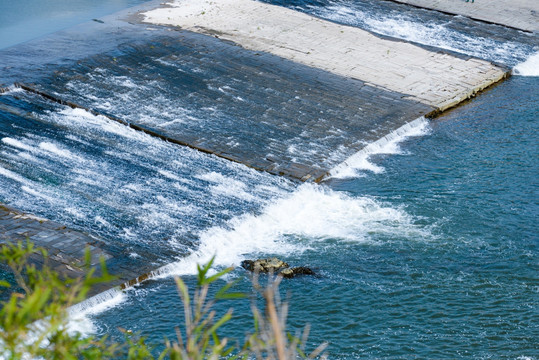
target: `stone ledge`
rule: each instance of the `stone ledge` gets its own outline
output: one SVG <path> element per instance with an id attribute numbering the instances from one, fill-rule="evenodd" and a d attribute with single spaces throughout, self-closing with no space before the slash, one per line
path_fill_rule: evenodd
<path id="1" fill-rule="evenodd" d="M 231 41 L 249 50 L 267 52 L 309 66 L 331 72 L 344 77 L 358 79 L 379 88 L 408 95 L 408 99 L 434 107 L 441 111 L 469 98 L 474 93 L 506 77 L 507 70 L 483 60 L 453 56 L 442 52 L 431 51 L 405 42 L 383 39 L 361 29 L 337 24 L 285 8 L 250 0 L 176 0 L 167 6 L 144 13 L 146 23 L 169 25 Z"/>
<path id="2" fill-rule="evenodd" d="M 129 270 L 124 269 L 123 265 L 118 265 L 118 257 L 103 249 L 105 245 L 101 240 L 84 233 L 72 230 L 56 222 L 25 213 L 0 203 L 0 246 L 9 242 L 24 241 L 28 239 L 38 247 L 44 248 L 47 252 L 47 258 L 43 259 L 42 255 L 34 254 L 30 256 L 29 261 L 39 267 L 46 264 L 62 276 L 68 278 L 80 278 L 84 276 L 85 272 L 83 267 L 86 249 L 90 250 L 91 258 L 91 264 L 100 272 L 99 264 L 101 259 L 105 260 L 109 272 L 118 278 L 110 283 L 97 284 L 90 290 L 90 296 L 101 292 L 116 286 L 123 288 L 130 286 L 148 278 L 138 272 L 148 272 L 152 270 L 146 265 L 129 266 Z M 136 271 L 137 275 L 133 276 Z"/>
<path id="3" fill-rule="evenodd" d="M 438 11 L 452 15 L 460 15 L 468 17 L 474 20 L 500 25 L 511 28 L 528 32 L 539 32 L 539 1 L 533 0 L 505 0 L 489 1 L 481 0 L 465 2 L 464 0 L 457 2 L 449 0 L 388 0 L 395 2 L 420 8 Z"/>

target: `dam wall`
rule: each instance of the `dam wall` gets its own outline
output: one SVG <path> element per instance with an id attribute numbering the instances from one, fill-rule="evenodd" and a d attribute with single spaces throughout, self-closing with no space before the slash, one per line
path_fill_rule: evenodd
<path id="1" fill-rule="evenodd" d="M 30 262 L 39 266 L 46 265 L 62 276 L 68 278 L 83 278 L 85 274 L 85 265 L 86 250 L 90 253 L 90 266 L 95 267 L 99 275 L 101 269 L 100 265 L 101 259 L 105 262 L 108 272 L 117 278 L 108 283 L 94 285 L 89 294 L 94 295 L 114 286 L 125 286 L 139 282 L 140 275 L 153 269 L 153 265 L 129 265 L 121 251 L 107 250 L 108 245 L 101 239 L 92 235 L 71 229 L 60 223 L 35 216 L 5 205 L 0 204 L 0 245 L 30 240 L 35 246 L 47 250 L 47 257 L 43 259 L 41 255 L 35 254 L 30 257 Z"/>
<path id="2" fill-rule="evenodd" d="M 31 105 L 34 100 L 28 93 L 53 102 L 112 120 L 172 143 L 189 147 L 266 172 L 299 181 L 322 181 L 338 170 L 369 144 L 423 117 L 432 117 L 463 102 L 509 75 L 508 69 L 477 58 L 433 50 L 402 41 L 380 37 L 357 28 L 337 24 L 284 8 L 249 0 L 226 0 L 210 1 L 187 0 L 178 1 L 120 19 L 92 24 L 92 35 L 79 30 L 62 32 L 60 41 L 27 43 L 23 56 L 14 50 L 0 53 L 14 65 L 20 57 L 43 56 L 48 65 L 28 67 L 39 69 L 39 76 L 30 76 L 24 71 L 4 65 L 8 80 L 16 75 L 20 93 L 12 92 L 11 83 L 0 82 L 7 87 L 0 101 L 0 117 L 40 118 L 35 110 L 29 111 L 19 109 L 21 98 Z M 59 223 L 35 217 L 13 208 L 0 206 L 0 241 L 29 240 L 49 250 L 51 266 L 67 276 L 81 276 L 85 248 L 90 248 L 94 265 L 100 257 L 104 258 L 111 273 L 120 276 L 112 285 L 131 284 L 141 281 L 140 275 L 165 264 L 152 257 L 151 251 L 140 256 L 145 260 L 131 259 L 127 250 L 117 243 L 68 228 Z M 61 45 L 78 43 L 82 37 L 85 44 L 70 47 L 70 59 L 47 53 L 52 49 L 61 52 Z M 87 49 L 102 43 L 103 34 L 107 35 L 106 44 L 94 53 Z M 77 58 L 77 46 L 86 47 Z M 106 289 L 98 286 L 93 293 Z M 52 106 L 49 114 L 58 111 Z"/>

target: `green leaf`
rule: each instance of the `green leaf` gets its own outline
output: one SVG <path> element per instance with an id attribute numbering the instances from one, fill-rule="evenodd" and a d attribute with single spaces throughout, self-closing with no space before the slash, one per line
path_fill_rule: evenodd
<path id="1" fill-rule="evenodd" d="M 213 275 L 205 280 L 205 285 L 208 284 L 210 284 L 214 282 L 220 278 L 233 270 L 233 268 L 227 268 Z"/>
<path id="2" fill-rule="evenodd" d="M 217 329 L 227 322 L 232 318 L 232 311 L 230 310 L 220 319 L 208 330 L 210 333 L 214 333 Z"/>
<path id="3" fill-rule="evenodd" d="M 197 284 L 200 286 L 205 285 L 207 284 L 206 280 L 206 276 L 211 267 L 212 266 L 215 259 L 215 256 L 213 256 L 208 263 L 201 267 L 198 263 L 197 266 Z"/>
<path id="4" fill-rule="evenodd" d="M 174 278 L 176 279 L 174 279 L 177 285 L 177 287 L 186 307 L 189 306 L 190 302 L 190 300 L 187 287 L 181 278 L 177 277 Z"/>
<path id="5" fill-rule="evenodd" d="M 237 283 L 241 280 L 237 279 L 233 281 L 226 284 L 221 288 L 219 290 L 216 294 L 215 297 L 217 299 L 238 299 L 247 297 L 247 294 L 242 292 L 228 292 L 230 288 L 231 288 L 237 284 Z"/>

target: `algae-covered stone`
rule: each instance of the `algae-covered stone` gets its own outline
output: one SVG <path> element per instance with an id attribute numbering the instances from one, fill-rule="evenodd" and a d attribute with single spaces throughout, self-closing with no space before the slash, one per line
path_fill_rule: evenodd
<path id="1" fill-rule="evenodd" d="M 290 268 L 284 269 L 279 274 L 285 278 L 293 278 L 295 274 L 294 275 L 293 269 Z"/>
<path id="2" fill-rule="evenodd" d="M 260 273 L 267 273 L 272 272 L 276 273 L 280 270 L 290 266 L 285 262 L 276 258 L 267 259 L 249 260 L 242 261 L 241 266 L 247 270 Z"/>
<path id="3" fill-rule="evenodd" d="M 307 267 L 301 266 L 299 267 L 292 268 L 294 275 L 315 275 L 315 272 L 311 269 Z"/>
<path id="4" fill-rule="evenodd" d="M 246 260 L 242 261 L 241 266 L 245 269 L 249 271 L 260 273 L 267 273 L 271 272 L 282 276 L 285 278 L 292 278 L 298 275 L 315 275 L 314 271 L 307 267 L 302 266 L 298 267 L 290 268 L 288 263 L 276 258 L 268 258 L 270 259 Z"/>
<path id="5" fill-rule="evenodd" d="M 314 271 L 310 268 L 301 266 L 302 267 L 287 268 L 282 270 L 279 274 L 285 278 L 292 278 L 298 275 L 315 275 Z"/>

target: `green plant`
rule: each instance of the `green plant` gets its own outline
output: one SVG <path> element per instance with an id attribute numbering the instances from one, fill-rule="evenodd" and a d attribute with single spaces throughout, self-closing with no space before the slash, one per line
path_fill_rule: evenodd
<path id="1" fill-rule="evenodd" d="M 2 305 L 0 313 L 0 356 L 4 359 L 30 359 L 34 358 L 53 359 L 96 359 L 113 358 L 123 351 L 120 344 L 107 341 L 107 338 L 96 339 L 92 337 L 83 337 L 77 333 L 70 333 L 67 328 L 69 307 L 85 299 L 88 292 L 94 284 L 112 280 L 102 261 L 102 276 L 96 277 L 94 269 L 87 265 L 86 277 L 79 279 L 64 279 L 46 265 L 39 269 L 28 262 L 31 257 L 47 258 L 47 251 L 35 247 L 30 241 L 13 244 L 3 244 L 0 250 L 0 261 L 10 268 L 16 280 L 16 285 L 21 291 L 15 290 Z M 5 289 L 13 286 L 3 279 L 0 284 Z M 86 253 L 86 264 L 90 263 L 90 254 Z M 132 348 L 138 348 L 140 344 L 133 344 Z M 135 359 L 141 357 L 129 357 Z"/>
<path id="2" fill-rule="evenodd" d="M 63 279 L 46 265 L 39 269 L 29 263 L 29 259 L 39 256 L 46 259 L 47 253 L 28 241 L 14 244 L 3 244 L 0 248 L 0 262 L 8 265 L 14 276 L 17 289 L 5 280 L 0 280 L 0 287 L 11 291 L 8 299 L 1 304 L 0 317 L 0 358 L 5 359 L 111 359 L 124 358 L 132 360 L 141 359 L 154 359 L 151 348 L 147 346 L 143 337 L 135 336 L 126 331 L 124 342 L 117 342 L 107 338 L 84 337 L 77 333 L 68 332 L 68 308 L 85 299 L 91 287 L 97 283 L 109 281 L 114 277 L 109 275 L 103 260 L 101 264 L 101 275 L 96 277 L 96 270 L 90 267 L 90 253 L 86 257 L 86 275 L 79 279 Z M 175 279 L 179 294 L 182 301 L 185 322 L 182 327 L 176 328 L 176 341 L 165 340 L 165 348 L 157 359 L 186 360 L 252 358 L 267 360 L 288 360 L 307 357 L 304 352 L 308 331 L 308 327 L 300 334 L 292 336 L 285 331 L 288 305 L 280 300 L 278 288 L 281 278 L 270 278 L 266 287 L 260 285 L 258 275 L 253 276 L 253 286 L 256 294 L 265 301 L 265 311 L 261 311 L 253 301 L 252 308 L 255 326 L 253 333 L 248 336 L 243 346 L 228 344 L 227 338 L 217 335 L 223 325 L 232 319 L 232 309 L 218 317 L 213 307 L 218 300 L 244 298 L 246 294 L 230 291 L 235 283 L 226 283 L 212 298 L 209 294 L 211 286 L 233 269 L 229 268 L 212 274 L 213 258 L 209 263 L 198 267 L 196 288 L 191 292 L 182 279 Z M 324 348 L 325 343 L 310 354 L 309 359 L 318 356 Z"/>
<path id="3" fill-rule="evenodd" d="M 286 323 L 288 312 L 288 302 L 282 302 L 280 297 L 279 286 L 283 278 L 280 276 L 274 277 L 270 273 L 266 287 L 260 285 L 259 278 L 259 274 L 255 273 L 252 279 L 253 287 L 261 296 L 264 300 L 265 304 L 265 311 L 263 312 L 253 303 L 251 307 L 254 320 L 254 333 L 247 338 L 246 347 L 250 353 L 260 360 L 285 360 L 301 358 L 307 358 L 312 359 L 318 357 L 329 344 L 323 343 L 306 356 L 305 349 L 310 328 L 308 324 L 301 334 L 292 335 L 286 332 Z M 325 358 L 324 354 L 321 358 Z"/>
<path id="4" fill-rule="evenodd" d="M 175 278 L 179 293 L 183 304 L 185 323 L 183 334 L 180 328 L 176 327 L 177 342 L 166 341 L 167 351 L 171 359 L 187 359 L 191 360 L 214 359 L 228 355 L 234 351 L 235 347 L 227 347 L 227 339 L 218 337 L 217 330 L 232 318 L 232 308 L 220 318 L 216 318 L 216 314 L 213 308 L 216 299 L 235 298 L 242 298 L 245 294 L 228 292 L 232 284 L 228 284 L 221 288 L 214 299 L 208 299 L 209 286 L 233 269 L 228 268 L 210 276 L 208 274 L 213 264 L 213 257 L 205 266 L 197 265 L 197 285 L 192 300 L 188 288 L 181 278 Z"/>

